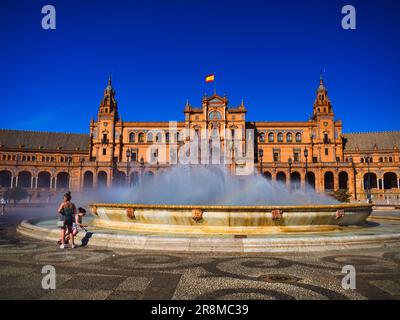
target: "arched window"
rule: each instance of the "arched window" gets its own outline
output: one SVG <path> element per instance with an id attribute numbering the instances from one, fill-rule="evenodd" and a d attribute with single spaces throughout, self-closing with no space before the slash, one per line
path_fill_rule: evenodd
<path id="1" fill-rule="evenodd" d="M 283 134 L 282 133 L 278 133 L 278 134 L 277 138 L 278 142 L 283 142 Z"/>
<path id="2" fill-rule="evenodd" d="M 145 142 L 144 141 L 144 133 L 139 133 L 138 137 L 138 141 L 141 143 Z"/>
<path id="3" fill-rule="evenodd" d="M 274 142 L 274 135 L 272 132 L 268 134 L 268 142 Z"/>
<path id="4" fill-rule="evenodd" d="M 259 141 L 260 143 L 264 143 L 265 141 L 265 134 L 264 133 L 260 133 L 259 136 Z"/>
<path id="5" fill-rule="evenodd" d="M 156 136 L 156 142 L 162 142 L 162 134 L 161 133 L 157 133 Z"/>
<path id="6" fill-rule="evenodd" d="M 153 140 L 153 135 L 150 131 L 147 135 L 147 142 L 152 142 Z"/>
<path id="7" fill-rule="evenodd" d="M 211 113 L 210 111 L 209 118 L 210 119 L 221 119 L 221 115 L 220 112 L 216 111 L 212 111 Z"/>
<path id="8" fill-rule="evenodd" d="M 168 131 L 165 135 L 166 143 L 169 143 L 170 139 L 170 135 Z"/>
<path id="9" fill-rule="evenodd" d="M 134 134 L 133 132 L 129 134 L 129 142 L 135 142 L 135 132 Z"/>
<path id="10" fill-rule="evenodd" d="M 296 133 L 296 142 L 301 142 L 302 140 L 302 138 L 301 133 Z"/>
<path id="11" fill-rule="evenodd" d="M 292 142 L 292 133 L 287 133 L 286 137 L 286 141 L 290 143 Z"/>

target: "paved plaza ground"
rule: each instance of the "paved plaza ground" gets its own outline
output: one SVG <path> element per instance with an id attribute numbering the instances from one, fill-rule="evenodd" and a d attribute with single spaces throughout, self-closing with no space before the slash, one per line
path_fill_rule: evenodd
<path id="1" fill-rule="evenodd" d="M 45 209 L 37 208 L 11 208 L 5 215 L 0 217 L 0 299 L 209 299 L 400 299 L 400 247 L 383 247 L 379 249 L 330 251 L 317 253 L 255 254 L 193 254 L 114 249 L 89 246 L 63 250 L 58 248 L 56 243 L 28 238 L 16 233 L 16 226 L 24 219 L 40 216 L 44 218 L 53 216 L 54 208 Z M 353 265 L 356 270 L 356 290 L 344 290 L 341 285 L 343 275 L 341 271 L 344 265 Z M 41 284 L 44 275 L 40 272 L 45 265 L 53 265 L 56 271 L 56 290 L 43 290 Z M 395 212 L 385 212 L 385 215 L 400 215 Z"/>

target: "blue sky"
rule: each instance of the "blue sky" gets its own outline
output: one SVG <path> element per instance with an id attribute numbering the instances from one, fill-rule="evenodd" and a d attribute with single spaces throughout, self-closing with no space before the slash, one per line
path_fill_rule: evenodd
<path id="1" fill-rule="evenodd" d="M 205 84 L 204 77 L 209 73 L 215 73 L 217 92 L 228 96 L 231 105 L 238 105 L 243 98 L 248 109 L 247 120 L 285 121 L 296 120 L 307 120 L 311 113 L 320 71 L 326 69 L 325 80 L 337 119 L 342 119 L 345 132 L 399 130 L 400 72 L 400 2 L 395 0 L 328 1 L 238 1 L 198 0 L 184 1 L 113 1 L 87 0 L 39 1 L 3 0 L 0 15 L 0 34 L 2 41 L 0 53 L 0 84 L 2 121 L 0 127 L 5 128 L 48 131 L 87 132 L 90 118 L 95 116 L 110 72 L 112 75 L 121 117 L 127 121 L 183 120 L 183 108 L 187 98 L 194 105 L 200 105 L 203 92 L 211 93 L 214 86 Z M 43 30 L 41 26 L 41 7 L 47 4 L 54 4 L 57 14 L 57 30 Z M 346 4 L 355 5 L 357 15 L 357 30 L 343 30 L 341 26 L 341 7 Z"/>

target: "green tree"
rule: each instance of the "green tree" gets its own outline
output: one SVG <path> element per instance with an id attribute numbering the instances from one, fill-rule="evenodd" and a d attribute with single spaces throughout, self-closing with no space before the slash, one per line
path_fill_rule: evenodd
<path id="1" fill-rule="evenodd" d="M 348 191 L 348 189 L 339 189 L 334 192 L 333 197 L 337 200 L 341 202 L 350 202 L 351 195 Z"/>
<path id="2" fill-rule="evenodd" d="M 14 188 L 12 188 L 8 189 L 5 193 L 6 198 L 10 200 L 13 200 L 14 204 L 23 199 L 28 197 L 28 193 L 25 189 L 18 187 Z"/>

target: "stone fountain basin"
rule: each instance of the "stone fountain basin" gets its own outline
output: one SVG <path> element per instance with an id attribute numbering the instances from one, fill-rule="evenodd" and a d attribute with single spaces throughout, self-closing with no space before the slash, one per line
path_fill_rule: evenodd
<path id="1" fill-rule="evenodd" d="M 97 227 L 141 232 L 182 233 L 233 234 L 237 235 L 277 233 L 286 232 L 315 232 L 335 230 L 345 226 L 363 226 L 372 211 L 372 205 L 368 204 L 307 205 L 293 206 L 227 206 L 205 205 L 165 205 L 98 203 L 94 203 L 89 206 L 94 217 L 93 224 Z"/>

